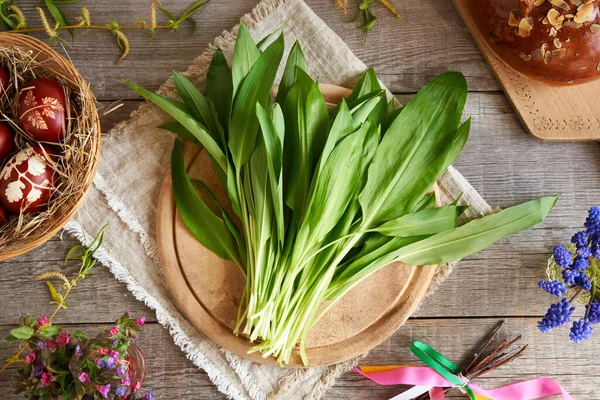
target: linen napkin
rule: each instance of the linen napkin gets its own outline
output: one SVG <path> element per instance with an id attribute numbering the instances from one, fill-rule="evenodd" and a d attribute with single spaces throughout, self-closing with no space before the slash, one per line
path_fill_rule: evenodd
<path id="1" fill-rule="evenodd" d="M 353 367 L 357 360 L 352 360 L 332 366 L 311 368 L 303 370 L 290 370 L 257 364 L 240 358 L 217 346 L 194 328 L 177 308 L 163 278 L 157 254 L 155 223 L 158 194 L 169 165 L 173 136 L 157 127 L 171 119 L 151 104 L 143 104 L 129 119 L 115 126 L 104 141 L 99 169 L 94 183 L 78 216 L 67 224 L 66 229 L 84 243 L 108 221 L 110 230 L 97 254 L 100 261 L 111 270 L 117 279 L 125 283 L 136 298 L 156 311 L 157 319 L 172 335 L 175 342 L 195 365 L 205 370 L 218 389 L 232 399 L 318 399 L 334 383 L 336 378 Z M 337 35 L 301 0 L 263 0 L 252 12 L 243 18 L 254 38 L 260 40 L 283 24 L 287 50 L 296 39 L 302 44 L 311 75 L 323 82 L 352 88 L 366 67 Z M 443 201 L 451 201 L 463 193 L 462 201 L 471 205 L 465 219 L 471 219 L 491 212 L 490 207 L 458 172 L 451 167 L 441 177 L 440 186 Z M 236 26 L 229 32 L 224 32 L 206 51 L 196 58 L 185 74 L 193 82 L 201 88 L 214 51 L 219 47 L 231 58 L 237 30 Z M 444 265 L 439 268 L 432 284 L 430 292 L 450 273 L 452 265 Z M 160 94 L 177 97 L 170 77 L 159 89 Z"/>

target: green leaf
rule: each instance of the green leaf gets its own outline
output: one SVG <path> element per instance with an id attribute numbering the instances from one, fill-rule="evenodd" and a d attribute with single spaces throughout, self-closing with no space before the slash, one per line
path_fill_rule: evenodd
<path id="1" fill-rule="evenodd" d="M 173 148 L 171 160 L 171 172 L 173 184 L 173 192 L 177 208 L 190 232 L 207 248 L 223 259 L 232 260 L 239 264 L 238 253 L 234 239 L 224 221 L 212 212 L 198 195 L 193 186 L 187 174 L 181 142 L 176 140 Z"/>
<path id="2" fill-rule="evenodd" d="M 305 58 L 299 41 L 296 41 L 290 51 L 279 87 L 275 101 L 280 104 L 283 104 L 289 91 L 296 81 L 296 70 L 299 69 L 306 71 L 307 67 Z"/>
<path id="3" fill-rule="evenodd" d="M 197 138 L 188 130 L 182 125 L 178 122 L 171 122 L 160 125 L 158 128 L 167 130 L 178 135 L 182 139 L 190 141 L 200 146 L 201 145 Z"/>
<path id="4" fill-rule="evenodd" d="M 356 187 L 359 181 L 363 151 L 362 147 L 367 133 L 371 127 L 369 123 L 364 123 L 359 130 L 343 139 L 335 148 L 325 163 L 317 178 L 314 191 L 309 204 L 297 241 L 304 240 L 303 233 L 308 242 L 317 243 L 321 242 L 329 232 L 336 225 L 354 196 Z"/>
<path id="5" fill-rule="evenodd" d="M 451 231 L 439 233 L 431 237 L 400 249 L 395 255 L 396 259 L 410 265 L 421 265 L 438 264 L 457 260 L 476 253 L 484 249 L 504 237 L 528 228 L 544 220 L 557 201 L 559 196 L 544 197 L 512 207 L 470 222 Z"/>
<path id="6" fill-rule="evenodd" d="M 88 335 L 87 337 L 82 331 L 78 330 L 77 330 L 71 335 L 74 337 L 78 339 L 79 340 L 84 340 L 88 339 Z"/>
<path id="7" fill-rule="evenodd" d="M 376 92 L 383 90 L 380 84 L 373 69 L 374 68 L 369 68 L 361 77 L 359 81 L 351 93 L 346 100 L 350 108 L 354 108 L 357 104 L 357 101 L 364 96 Z"/>
<path id="8" fill-rule="evenodd" d="M 45 0 L 45 4 L 53 18 L 58 26 L 69 26 L 71 25 L 64 14 L 62 12 L 55 4 L 55 2 L 51 0 Z M 72 37 L 75 38 L 75 33 L 74 29 L 68 29 Z"/>
<path id="9" fill-rule="evenodd" d="M 177 21 L 178 19 L 176 16 L 166 9 L 160 6 L 156 7 L 162 12 L 169 18 L 173 21 Z"/>
<path id="10" fill-rule="evenodd" d="M 192 134 L 202 145 L 214 159 L 224 175 L 227 170 L 227 158 L 216 141 L 212 137 L 208 132 L 206 128 L 178 106 L 176 106 L 173 102 L 143 88 L 131 82 L 124 80 L 134 91 L 159 107 L 169 114 Z"/>
<path id="11" fill-rule="evenodd" d="M 57 326 L 51 325 L 53 326 L 48 326 L 40 330 L 38 333 L 40 335 L 47 338 L 51 338 L 54 337 L 59 334 L 62 329 L 58 326 Z"/>
<path id="12" fill-rule="evenodd" d="M 466 98 L 466 82 L 461 73 L 445 73 L 434 79 L 419 92 L 404 108 L 385 134 L 376 152 L 368 171 L 368 181 L 359 198 L 363 212 L 365 228 L 399 217 L 411 211 L 413 208 L 431 187 L 439 176 L 458 155 L 467 139 L 470 126 L 470 120 L 457 129 Z"/>
<path id="13" fill-rule="evenodd" d="M 5 337 L 5 341 L 10 342 L 15 342 L 19 340 L 19 339 L 12 335 L 9 335 Z"/>
<path id="14" fill-rule="evenodd" d="M 220 124 L 225 130 L 229 130 L 229 120 L 231 113 L 233 94 L 233 88 L 232 73 L 228 66 L 224 55 L 221 50 L 217 50 L 214 55 L 208 70 L 205 83 L 206 87 L 207 95 L 214 105 Z"/>
<path id="15" fill-rule="evenodd" d="M 214 118 L 211 108 L 207 100 L 197 88 L 184 76 L 178 72 L 174 71 L 172 73 L 176 90 L 192 114 L 200 123 L 208 128 L 208 133 L 212 136 L 213 140 L 222 146 L 221 149 L 225 150 L 224 138 L 220 134 L 218 123 Z"/>
<path id="16" fill-rule="evenodd" d="M 52 300 L 54 300 L 58 305 L 62 300 L 62 295 L 59 294 L 56 290 L 53 285 L 50 281 L 46 281 L 49 291 L 51 295 Z"/>
<path id="17" fill-rule="evenodd" d="M 317 86 L 304 71 L 297 69 L 297 81 L 287 94 L 283 107 L 283 111 L 285 119 L 284 162 L 284 190 L 286 203 L 294 213 L 294 217 L 301 222 L 310 194 L 310 188 L 313 177 L 313 173 L 324 148 L 328 123 L 328 114 L 325 101 Z"/>
<path id="18" fill-rule="evenodd" d="M 268 114 L 261 105 L 257 103 L 256 108 L 257 117 L 261 128 L 262 136 L 266 151 L 268 174 L 270 181 L 270 188 L 277 227 L 278 237 L 280 245 L 282 245 L 285 237 L 285 224 L 283 206 L 283 176 L 282 172 L 283 162 L 283 150 L 284 130 L 282 128 L 284 122 L 281 108 L 276 103 L 273 112 L 273 120 Z"/>
<path id="19" fill-rule="evenodd" d="M 405 215 L 394 220 L 389 221 L 379 226 L 373 230 L 387 236 L 404 237 L 424 235 L 429 235 L 445 231 L 454 229 L 456 224 L 456 220 L 463 212 L 465 207 L 459 206 L 446 206 L 417 212 Z"/>
<path id="20" fill-rule="evenodd" d="M 330 154 L 340 141 L 350 134 L 354 132 L 354 121 L 350 111 L 345 100 L 343 98 L 338 108 L 337 113 L 329 131 L 326 142 L 322 151 L 318 170 L 319 174 L 322 169 Z"/>
<path id="21" fill-rule="evenodd" d="M 376 109 L 377 112 L 376 115 L 380 114 L 377 107 L 381 104 L 381 93 L 385 96 L 385 92 L 379 91 L 373 93 L 370 98 L 352 108 L 351 112 L 356 123 L 362 123 L 368 119 Z M 381 123 L 381 119 L 374 119 L 377 123 Z"/>
<path id="22" fill-rule="evenodd" d="M 84 247 L 80 245 L 76 245 L 76 246 L 71 247 L 67 253 L 64 260 L 64 264 L 66 264 L 77 251 L 85 249 L 84 248 Z"/>
<path id="23" fill-rule="evenodd" d="M 260 52 L 249 32 L 244 22 L 240 22 L 237 39 L 234 47 L 234 51 L 232 63 L 232 72 L 233 96 L 234 98 L 242 82 L 260 56 Z"/>
<path id="24" fill-rule="evenodd" d="M 32 337 L 34 333 L 35 332 L 33 328 L 28 326 L 24 326 L 10 330 L 10 334 L 14 337 L 21 340 L 26 340 Z"/>
<path id="25" fill-rule="evenodd" d="M 281 36 L 264 51 L 253 65 L 240 87 L 235 98 L 233 105 L 232 118 L 229 133 L 229 146 L 234 164 L 238 170 L 247 163 L 255 148 L 258 131 L 258 120 L 256 116 L 256 103 L 261 104 L 264 108 L 269 100 L 270 93 L 284 50 L 284 38 Z"/>
<path id="26" fill-rule="evenodd" d="M 227 227 L 231 233 L 234 237 L 238 246 L 240 255 L 242 259 L 243 264 L 246 264 L 247 254 L 246 245 L 237 226 L 233 221 L 227 212 L 220 203 L 219 203 L 211 189 L 202 181 L 197 179 L 195 180 L 191 180 L 192 183 L 198 186 L 206 193 L 207 193 L 212 200 L 215 207 L 217 207 L 221 212 L 222 217 Z"/>
<path id="27" fill-rule="evenodd" d="M 179 19 L 179 23 L 184 21 L 192 16 L 210 1 L 208 0 L 196 0 L 187 8 Z"/>
<path id="28" fill-rule="evenodd" d="M 236 175 L 231 162 L 228 162 L 227 178 L 226 185 L 228 195 L 232 203 L 232 207 L 237 216 L 242 216 L 240 204 L 240 200 L 238 190 L 236 183 Z"/>

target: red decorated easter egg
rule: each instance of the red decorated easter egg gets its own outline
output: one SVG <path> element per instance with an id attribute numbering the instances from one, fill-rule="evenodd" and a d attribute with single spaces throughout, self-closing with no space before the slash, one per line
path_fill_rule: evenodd
<path id="1" fill-rule="evenodd" d="M 9 127 L 4 123 L 0 122 L 0 162 L 12 151 L 14 144 L 13 136 L 11 131 Z"/>
<path id="2" fill-rule="evenodd" d="M 6 220 L 7 216 L 7 212 L 1 205 L 0 208 L 0 224 L 3 224 Z"/>
<path id="3" fill-rule="evenodd" d="M 57 83 L 48 79 L 41 78 L 30 81 L 21 92 L 19 96 L 19 116 L 24 129 L 31 138 L 37 141 L 56 143 L 60 142 L 64 138 L 66 131 L 66 115 L 65 111 L 66 103 L 64 89 Z"/>
<path id="4" fill-rule="evenodd" d="M 19 152 L 9 159 L 0 174 L 0 203 L 11 213 L 27 213 L 36 211 L 46 205 L 54 189 L 55 173 L 50 164 L 50 157 L 55 158 L 55 152 L 41 145 L 29 147 Z"/>
<path id="5" fill-rule="evenodd" d="M 4 68 L 0 67 L 0 93 L 7 89 L 8 87 L 10 78 L 8 73 Z"/>

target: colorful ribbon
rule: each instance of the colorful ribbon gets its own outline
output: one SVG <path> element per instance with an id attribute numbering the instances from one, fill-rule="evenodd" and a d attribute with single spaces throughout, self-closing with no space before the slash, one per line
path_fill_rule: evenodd
<path id="1" fill-rule="evenodd" d="M 561 394 L 564 400 L 574 400 L 555 380 L 548 378 L 540 378 L 514 384 L 490 390 L 483 389 L 473 384 L 460 373 L 460 368 L 429 346 L 421 342 L 415 341 L 411 346 L 412 352 L 430 367 L 413 366 L 409 365 L 403 366 L 371 366 L 355 368 L 355 371 L 381 385 L 409 385 L 413 387 L 390 400 L 409 400 L 428 392 L 431 400 L 445 400 L 444 388 L 453 387 L 460 389 L 472 400 L 532 400 L 553 395 Z"/>

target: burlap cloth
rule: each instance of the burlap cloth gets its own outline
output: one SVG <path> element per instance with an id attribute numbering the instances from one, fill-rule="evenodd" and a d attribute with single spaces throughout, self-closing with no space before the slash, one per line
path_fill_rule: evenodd
<path id="1" fill-rule="evenodd" d="M 170 134 L 155 127 L 169 120 L 168 116 L 150 104 L 144 104 L 125 121 L 114 127 L 103 144 L 101 163 L 94 184 L 78 217 L 69 223 L 65 229 L 84 242 L 90 239 L 84 232 L 95 233 L 108 221 L 110 230 L 99 253 L 99 260 L 112 271 L 115 277 L 126 284 L 135 297 L 156 311 L 158 321 L 172 334 L 174 341 L 195 365 L 205 370 L 218 389 L 233 399 L 255 399 L 278 398 L 289 400 L 321 397 L 339 375 L 351 369 L 357 360 L 351 360 L 334 366 L 309 368 L 305 370 L 290 370 L 255 364 L 235 356 L 215 345 L 189 324 L 171 299 L 163 277 L 156 252 L 155 219 L 159 189 L 168 167 L 173 138 Z M 255 39 L 261 39 L 287 21 L 284 29 L 287 49 L 297 38 L 302 45 L 311 75 L 321 81 L 351 88 L 366 67 L 334 32 L 301 0 L 265 0 L 243 18 Z M 440 185 L 443 201 L 450 201 L 463 193 L 463 202 L 471 205 L 465 219 L 490 213 L 489 206 L 457 171 L 451 168 L 441 178 Z M 229 32 L 225 32 L 203 53 L 197 57 L 185 74 L 201 88 L 211 58 L 216 48 L 221 48 L 230 58 L 237 31 L 237 26 Z M 445 265 L 440 267 L 431 287 L 430 292 L 450 273 L 452 266 Z M 160 94 L 176 97 L 173 83 L 170 77 L 159 89 Z"/>

